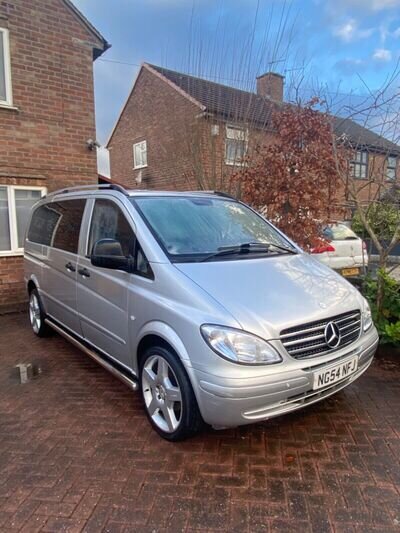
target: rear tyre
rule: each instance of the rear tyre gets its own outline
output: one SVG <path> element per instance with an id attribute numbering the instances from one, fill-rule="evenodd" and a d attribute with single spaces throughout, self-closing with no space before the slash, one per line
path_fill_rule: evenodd
<path id="1" fill-rule="evenodd" d="M 140 383 L 141 391 L 147 416 L 152 426 L 159 435 L 168 441 L 177 441 L 186 439 L 199 431 L 203 423 L 192 387 L 185 370 L 175 354 L 166 347 L 150 347 L 141 359 L 140 364 Z"/>
<path id="2" fill-rule="evenodd" d="M 31 326 L 33 331 L 37 336 L 42 337 L 48 336 L 51 332 L 51 328 L 45 323 L 46 316 L 43 309 L 38 292 L 36 288 L 31 290 L 29 297 L 29 318 Z"/>

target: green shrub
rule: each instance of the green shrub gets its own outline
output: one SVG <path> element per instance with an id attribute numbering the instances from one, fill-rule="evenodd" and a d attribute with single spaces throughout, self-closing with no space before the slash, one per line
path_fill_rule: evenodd
<path id="1" fill-rule="evenodd" d="M 369 276 L 366 279 L 363 286 L 363 293 L 371 307 L 372 315 L 380 336 L 381 343 L 388 343 L 400 345 L 400 283 L 388 274 L 386 270 L 380 269 L 377 273 L 378 278 L 374 279 Z M 379 277 L 383 284 L 383 292 L 382 311 L 378 314 L 376 303 L 377 298 L 378 282 Z"/>
<path id="2" fill-rule="evenodd" d="M 399 223 L 399 216 L 400 211 L 397 205 L 386 202 L 370 204 L 366 212 L 366 217 L 371 227 L 378 239 L 391 240 Z M 366 237 L 368 234 L 362 222 L 359 214 L 357 210 L 352 219 L 352 230 L 361 237 Z"/>

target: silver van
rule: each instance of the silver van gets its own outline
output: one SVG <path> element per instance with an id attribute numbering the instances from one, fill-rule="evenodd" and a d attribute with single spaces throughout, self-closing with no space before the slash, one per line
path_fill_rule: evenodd
<path id="1" fill-rule="evenodd" d="M 204 422 L 216 428 L 225 428 L 262 421 L 315 403 L 346 387 L 369 367 L 377 347 L 378 337 L 367 302 L 357 290 L 339 275 L 304 252 L 270 223 L 246 205 L 224 194 L 215 192 L 168 192 L 127 190 L 116 185 L 73 188 L 52 193 L 34 206 L 25 241 L 25 279 L 29 296 L 29 315 L 34 334 L 44 336 L 51 330 L 57 331 L 134 389 L 140 389 L 148 419 L 156 431 L 167 440 L 180 440 L 196 432 Z"/>

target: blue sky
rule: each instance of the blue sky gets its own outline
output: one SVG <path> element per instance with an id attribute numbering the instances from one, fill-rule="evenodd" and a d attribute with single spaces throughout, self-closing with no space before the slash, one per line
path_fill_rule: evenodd
<path id="1" fill-rule="evenodd" d="M 141 62 L 145 61 L 208 78 L 230 85 L 235 85 L 253 91 L 256 76 L 268 70 L 274 70 L 285 75 L 287 84 L 305 74 L 302 85 L 303 97 L 313 96 L 317 85 L 325 84 L 327 92 L 335 98 L 351 93 L 353 99 L 379 88 L 395 68 L 400 56 L 400 0 L 295 0 L 291 2 L 264 0 L 112 0 L 72 0 L 113 46 L 95 64 L 95 82 L 97 137 L 100 143 L 105 143 L 132 85 Z M 107 174 L 107 157 L 104 150 L 100 150 L 99 157 L 100 170 Z"/>

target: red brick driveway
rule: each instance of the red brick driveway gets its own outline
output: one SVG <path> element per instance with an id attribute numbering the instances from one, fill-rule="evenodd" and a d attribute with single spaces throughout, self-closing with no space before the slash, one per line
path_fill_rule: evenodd
<path id="1" fill-rule="evenodd" d="M 400 363 L 378 360 L 355 385 L 318 405 L 291 415 L 253 426 L 221 432 L 209 430 L 186 443 L 172 444 L 161 440 L 150 428 L 144 416 L 138 396 L 57 335 L 48 339 L 38 339 L 30 332 L 25 315 L 9 315 L 0 319 L 0 531 L 180 531 L 184 530 L 333 532 L 400 531 Z M 14 365 L 24 362 L 38 362 L 43 371 L 35 380 L 20 385 Z"/>

